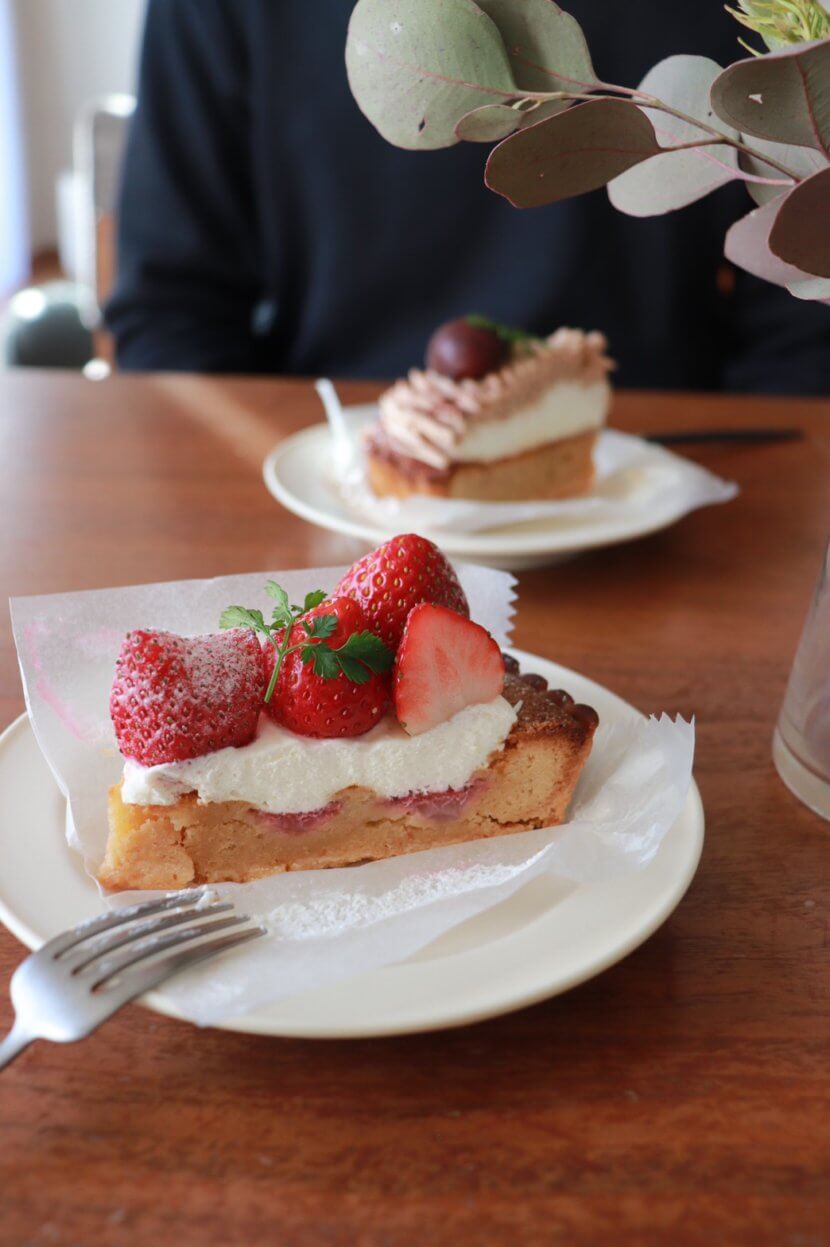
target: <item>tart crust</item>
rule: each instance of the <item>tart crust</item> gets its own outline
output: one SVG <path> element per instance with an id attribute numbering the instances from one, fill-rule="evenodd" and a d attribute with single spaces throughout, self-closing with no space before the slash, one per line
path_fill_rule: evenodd
<path id="1" fill-rule="evenodd" d="M 491 461 L 456 463 L 445 469 L 433 468 L 419 460 L 402 455 L 389 446 L 379 429 L 369 437 L 366 449 L 369 480 L 374 493 L 379 496 L 406 497 L 416 494 L 483 501 L 551 500 L 578 496 L 590 490 L 595 476 L 593 455 L 597 434 L 594 430 L 551 442 L 516 455 Z"/>
<path id="2" fill-rule="evenodd" d="M 507 674 L 503 695 L 518 708 L 518 717 L 503 746 L 460 792 L 416 794 L 390 800 L 362 786 L 343 790 L 322 810 L 300 815 L 270 815 L 241 802 L 203 803 L 190 793 L 173 805 L 143 806 L 123 803 L 119 785 L 109 791 L 109 838 L 99 880 L 106 889 L 173 889 L 226 881 L 246 882 L 283 871 L 345 866 L 436 847 L 558 824 L 564 819 L 581 770 L 589 754 L 598 719 L 591 707 L 575 705 L 566 692 L 540 690 L 538 677 Z"/>

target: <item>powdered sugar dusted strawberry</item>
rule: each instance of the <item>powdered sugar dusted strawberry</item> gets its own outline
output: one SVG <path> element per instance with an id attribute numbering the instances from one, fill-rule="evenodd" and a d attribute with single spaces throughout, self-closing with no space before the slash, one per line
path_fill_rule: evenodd
<path id="1" fill-rule="evenodd" d="M 498 644 L 483 627 L 442 606 L 421 603 L 409 615 L 397 654 L 393 674 L 393 696 L 395 711 L 404 729 L 411 735 L 418 735 L 446 721 L 467 706 L 490 702 L 501 694 L 504 683 L 504 663 Z"/>
<path id="2" fill-rule="evenodd" d="M 366 618 L 360 606 L 350 597 L 334 597 L 305 612 L 292 627 L 286 649 L 284 633 L 274 635 L 273 645 L 265 650 L 269 683 L 276 663 L 280 660 L 280 667 L 266 711 L 276 722 L 301 735 L 315 737 L 349 737 L 363 735 L 381 720 L 389 704 L 391 654 L 368 629 Z"/>
<path id="3" fill-rule="evenodd" d="M 190 759 L 228 746 L 243 746 L 254 738 L 265 689 L 265 667 L 262 648 L 256 636 L 245 628 L 188 638 L 164 631 L 138 630 L 127 633 L 119 653 L 110 699 L 110 711 L 121 753 L 147 766 Z"/>
<path id="4" fill-rule="evenodd" d="M 394 650 L 399 645 L 408 615 L 414 606 L 426 602 L 442 606 L 469 618 L 469 604 L 454 570 L 440 549 L 432 542 L 415 534 L 404 534 L 390 540 L 356 562 L 336 586 L 335 595 L 352 597 L 362 605 L 369 628 Z"/>

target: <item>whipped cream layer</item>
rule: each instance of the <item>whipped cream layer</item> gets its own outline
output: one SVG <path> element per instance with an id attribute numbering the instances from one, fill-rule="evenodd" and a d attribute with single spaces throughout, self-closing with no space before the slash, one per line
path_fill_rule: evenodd
<path id="1" fill-rule="evenodd" d="M 355 738 L 317 739 L 299 736 L 277 725 L 266 715 L 261 716 L 257 737 L 249 744 L 239 748 L 226 748 L 191 760 L 145 767 L 129 758 L 124 764 L 121 797 L 126 804 L 169 806 L 193 791 L 202 802 L 240 801 L 273 814 L 306 813 L 325 807 L 339 791 L 352 786 L 367 787 L 385 798 L 462 789 L 495 751 L 500 751 L 516 719 L 516 710 L 501 696 L 491 702 L 467 707 L 450 720 L 418 736 L 408 736 L 391 714 L 365 735 Z"/>
<path id="2" fill-rule="evenodd" d="M 519 344 L 504 367 L 478 380 L 454 381 L 436 372 L 413 369 L 380 397 L 380 434 L 390 450 L 444 471 L 457 462 L 489 461 L 529 451 L 537 446 L 599 428 L 607 417 L 611 393 L 607 376 L 613 365 L 606 352 L 606 340 L 602 334 L 562 328 L 548 338 Z"/>
<path id="3" fill-rule="evenodd" d="M 608 382 L 602 381 L 586 384 L 563 381 L 554 386 L 536 402 L 523 408 L 511 417 L 470 423 L 465 432 L 453 448 L 452 457 L 454 462 L 475 462 L 490 461 L 522 453 L 552 441 L 567 438 L 602 427 L 606 419 L 610 398 Z"/>

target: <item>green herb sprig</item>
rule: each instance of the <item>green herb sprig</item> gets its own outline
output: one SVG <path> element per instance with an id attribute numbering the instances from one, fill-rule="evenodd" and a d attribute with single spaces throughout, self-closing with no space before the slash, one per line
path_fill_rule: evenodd
<path id="1" fill-rule="evenodd" d="M 743 25 L 761 36 L 770 50 L 800 43 L 822 40 L 830 37 L 830 14 L 818 0 L 738 0 L 740 9 L 725 6 L 727 12 Z M 748 44 L 742 38 L 738 42 L 755 56 L 762 54 Z"/>
<path id="2" fill-rule="evenodd" d="M 338 621 L 335 613 L 319 615 L 309 621 L 302 617 L 322 603 L 327 595 L 322 589 L 307 594 L 302 605 L 291 604 L 287 592 L 277 583 L 270 579 L 266 584 L 266 593 L 275 601 L 270 622 L 266 620 L 262 611 L 234 605 L 225 609 L 220 616 L 220 629 L 246 627 L 264 637 L 273 645 L 276 652 L 276 660 L 265 698 L 266 703 L 271 700 L 283 661 L 288 654 L 299 650 L 303 664 L 313 663 L 313 673 L 324 679 L 332 679 L 341 674 L 357 685 L 365 684 L 373 674 L 381 674 L 391 669 L 395 654 L 374 634 L 367 631 L 352 633 L 341 646 L 334 648 L 327 643 L 336 629 Z M 296 623 L 301 623 L 307 638 L 291 646 L 291 633 Z"/>
<path id="3" fill-rule="evenodd" d="M 465 317 L 468 324 L 474 328 L 489 330 L 505 342 L 512 344 L 528 344 L 535 341 L 539 341 L 538 337 L 520 328 L 509 326 L 477 313 L 472 313 Z"/>

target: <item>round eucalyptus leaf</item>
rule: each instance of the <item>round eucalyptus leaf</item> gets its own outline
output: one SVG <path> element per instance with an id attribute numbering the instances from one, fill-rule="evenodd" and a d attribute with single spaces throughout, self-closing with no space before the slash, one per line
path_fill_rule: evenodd
<path id="1" fill-rule="evenodd" d="M 619 210 L 637 217 L 657 215 L 683 207 L 739 176 L 736 150 L 726 144 L 661 154 L 632 167 L 610 183 L 608 189 L 612 204 Z M 720 65 L 708 58 L 689 55 L 674 55 L 657 64 L 640 83 L 639 90 L 660 100 L 674 108 L 717 127 L 730 138 L 738 138 L 736 131 L 719 123 L 711 108 L 709 97 L 712 84 L 721 71 Z M 664 148 L 712 138 L 705 130 L 658 110 L 644 107 L 643 111 L 652 123 L 659 145 Z"/>
<path id="2" fill-rule="evenodd" d="M 782 260 L 813 276 L 830 278 L 830 168 L 825 168 L 799 184 L 783 198 L 769 236 L 769 245 L 772 252 Z"/>
<path id="3" fill-rule="evenodd" d="M 743 133 L 771 141 L 815 148 L 830 157 L 830 39 L 814 43 L 795 45 L 785 50 L 737 62 L 723 71 L 712 87 L 711 99 L 714 110 L 721 119 Z"/>
<path id="4" fill-rule="evenodd" d="M 830 303 L 830 280 L 813 276 L 782 260 L 771 251 L 769 244 L 770 233 L 780 209 L 782 199 L 772 201 L 755 209 L 734 224 L 726 234 L 725 255 L 732 263 L 766 281 L 785 287 L 797 298 Z"/>
<path id="5" fill-rule="evenodd" d="M 520 109 L 506 105 L 487 105 L 473 110 L 460 119 L 455 129 L 456 137 L 462 141 L 479 142 L 496 142 L 521 129 L 563 111 L 569 106 L 567 101 L 556 100 L 542 102 L 532 109 Z"/>
<path id="6" fill-rule="evenodd" d="M 478 5 L 493 21 L 499 30 L 508 53 L 516 84 L 525 91 L 544 92 L 592 88 L 597 82 L 586 40 L 578 22 L 551 0 L 477 0 Z"/>
<path id="7" fill-rule="evenodd" d="M 651 123 L 641 109 L 626 101 L 601 99 L 570 108 L 566 111 L 511 135 L 494 149 L 487 162 L 485 180 L 488 186 L 504 196 L 515 206 L 523 208 L 541 206 L 599 188 L 628 168 L 660 151 Z"/>
<path id="8" fill-rule="evenodd" d="M 432 149 L 456 144 L 455 126 L 461 118 L 475 108 L 515 97 L 516 89 L 502 38 L 493 21 L 471 0 L 358 0 L 350 19 L 346 49 L 346 65 L 350 87 L 360 109 L 388 142 L 407 149 Z"/>

